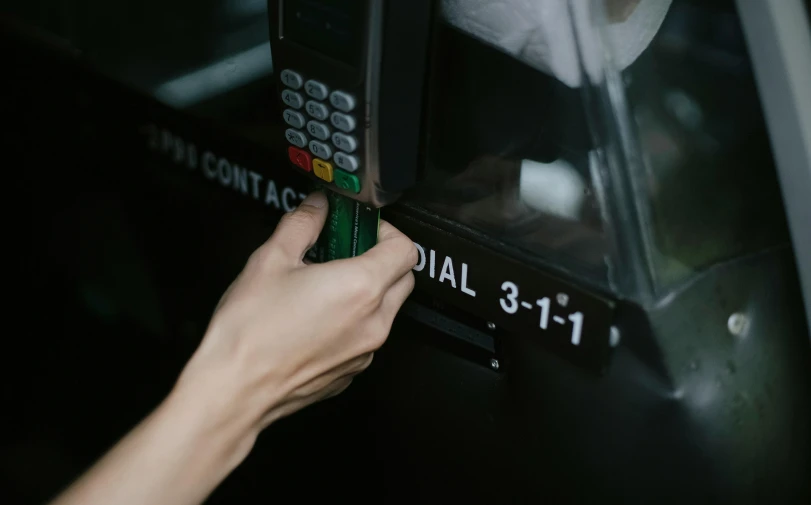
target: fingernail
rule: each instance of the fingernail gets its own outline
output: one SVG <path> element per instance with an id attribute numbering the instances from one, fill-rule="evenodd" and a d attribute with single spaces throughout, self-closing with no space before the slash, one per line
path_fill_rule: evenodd
<path id="1" fill-rule="evenodd" d="M 327 199 L 323 192 L 317 191 L 309 195 L 302 201 L 301 205 L 307 205 L 315 207 L 320 208 L 324 207 L 327 203 Z"/>

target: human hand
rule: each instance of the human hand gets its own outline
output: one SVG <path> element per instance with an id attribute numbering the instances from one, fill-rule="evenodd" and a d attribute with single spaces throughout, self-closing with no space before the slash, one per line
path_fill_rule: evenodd
<path id="1" fill-rule="evenodd" d="M 327 213 L 327 201 L 322 193 L 313 193 L 293 212 L 284 217 L 269 240 L 253 253 L 241 273 L 222 297 L 201 344 L 181 375 L 174 393 L 193 403 L 197 397 L 206 397 L 206 414 L 219 423 L 227 423 L 246 437 L 247 453 L 257 434 L 267 425 L 308 405 L 341 392 L 350 385 L 352 377 L 369 366 L 374 352 L 385 342 L 396 314 L 413 288 L 414 278 L 411 270 L 419 258 L 412 241 L 388 223 L 381 221 L 378 244 L 361 256 L 319 264 L 304 264 L 304 255 L 314 244 L 324 224 Z"/>

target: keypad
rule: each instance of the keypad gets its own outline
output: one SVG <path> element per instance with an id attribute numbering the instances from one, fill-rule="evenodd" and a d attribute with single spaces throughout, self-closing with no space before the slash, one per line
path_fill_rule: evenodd
<path id="1" fill-rule="evenodd" d="M 319 178 L 347 191 L 355 193 L 360 193 L 360 180 L 355 174 L 361 167 L 361 159 L 353 153 L 358 149 L 356 99 L 350 93 L 340 90 L 331 90 L 326 82 L 311 79 L 292 69 L 284 69 L 279 76 L 284 88 L 281 93 L 281 99 L 287 106 L 283 112 L 285 123 L 290 126 L 285 133 L 287 141 L 292 145 L 288 150 L 290 161 L 302 170 L 311 171 Z"/>

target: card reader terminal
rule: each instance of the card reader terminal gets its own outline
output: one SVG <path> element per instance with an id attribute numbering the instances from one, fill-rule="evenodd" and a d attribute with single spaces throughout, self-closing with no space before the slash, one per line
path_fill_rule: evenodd
<path id="1" fill-rule="evenodd" d="M 405 190 L 415 183 L 420 159 L 420 138 L 423 104 L 423 93 L 433 12 L 433 0 L 269 0 L 271 47 L 289 160 L 296 169 L 336 192 L 376 208 L 392 202 Z"/>

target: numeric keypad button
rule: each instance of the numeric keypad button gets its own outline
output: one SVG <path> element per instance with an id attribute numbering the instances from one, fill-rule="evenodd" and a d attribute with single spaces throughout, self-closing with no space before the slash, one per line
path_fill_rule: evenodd
<path id="1" fill-rule="evenodd" d="M 348 172 L 355 172 L 359 167 L 359 162 L 356 156 L 355 156 L 338 151 L 335 154 L 334 160 L 337 166 L 344 170 Z"/>
<path id="2" fill-rule="evenodd" d="M 309 121 L 307 124 L 307 131 L 314 137 L 320 140 L 328 140 L 330 137 L 331 131 L 325 124 L 314 121 Z"/>
<path id="3" fill-rule="evenodd" d="M 330 95 L 330 103 L 337 109 L 344 112 L 350 112 L 355 109 L 356 102 L 353 96 L 345 92 L 341 91 L 333 91 Z"/>
<path id="4" fill-rule="evenodd" d="M 309 144 L 310 151 L 316 156 L 325 160 L 328 160 L 332 155 L 332 150 L 330 146 L 324 143 L 315 140 L 311 140 Z"/>
<path id="5" fill-rule="evenodd" d="M 283 112 L 283 116 L 286 123 L 294 128 L 299 129 L 303 128 L 305 126 L 306 122 L 304 115 L 291 109 L 287 109 Z"/>
<path id="6" fill-rule="evenodd" d="M 312 80 L 308 80 L 304 85 L 306 93 L 310 96 L 318 100 L 325 100 L 329 93 L 327 86 L 322 83 L 318 81 Z"/>
<path id="7" fill-rule="evenodd" d="M 307 147 L 309 139 L 307 137 L 304 133 L 291 128 L 287 129 L 285 135 L 287 140 L 296 147 L 303 148 Z"/>
<path id="8" fill-rule="evenodd" d="M 301 94 L 291 90 L 287 89 L 283 91 L 281 96 L 284 103 L 290 107 L 294 109 L 299 109 L 304 105 L 304 100 Z"/>
<path id="9" fill-rule="evenodd" d="M 287 69 L 282 71 L 281 75 L 281 79 L 284 85 L 293 89 L 296 90 L 300 89 L 303 83 L 303 79 L 301 75 L 294 71 Z"/>
<path id="10" fill-rule="evenodd" d="M 332 135 L 332 141 L 335 146 L 339 149 L 345 152 L 350 153 L 354 152 L 357 148 L 357 140 L 353 136 L 344 134 L 339 132 L 337 132 Z"/>
<path id="11" fill-rule="evenodd" d="M 349 115 L 338 112 L 333 112 L 330 117 L 331 122 L 334 127 L 344 132 L 352 132 L 355 128 L 356 125 L 355 118 Z"/>
<path id="12" fill-rule="evenodd" d="M 327 107 L 323 104 L 313 100 L 311 100 L 306 103 L 305 109 L 308 114 L 315 119 L 321 121 L 327 120 L 329 116 L 329 111 Z"/>

